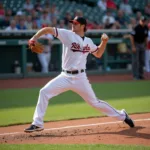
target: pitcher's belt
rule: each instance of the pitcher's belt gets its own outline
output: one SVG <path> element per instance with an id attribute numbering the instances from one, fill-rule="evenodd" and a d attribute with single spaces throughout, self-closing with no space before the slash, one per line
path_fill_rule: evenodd
<path id="1" fill-rule="evenodd" d="M 72 70 L 74 71 L 62 70 L 62 71 L 67 73 L 70 74 L 76 74 L 81 73 L 86 71 L 83 69 L 79 70 Z"/>

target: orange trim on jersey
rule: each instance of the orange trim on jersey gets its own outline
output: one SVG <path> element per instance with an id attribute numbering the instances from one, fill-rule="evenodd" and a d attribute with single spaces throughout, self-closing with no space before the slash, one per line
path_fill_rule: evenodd
<path id="1" fill-rule="evenodd" d="M 90 53 L 93 53 L 95 52 L 98 51 L 98 46 L 97 49 L 94 51 Z"/>

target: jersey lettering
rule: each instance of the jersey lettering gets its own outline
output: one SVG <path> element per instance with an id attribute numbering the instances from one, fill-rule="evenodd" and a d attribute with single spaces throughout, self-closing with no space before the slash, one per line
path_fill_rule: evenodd
<path id="1" fill-rule="evenodd" d="M 70 30 L 63 29 L 57 28 L 59 29 L 55 29 L 55 34 L 56 36 L 58 32 L 58 34 L 57 38 L 63 43 L 62 58 L 62 69 L 67 70 L 73 70 L 86 69 L 86 67 L 87 57 L 89 53 L 93 53 L 97 51 L 98 50 L 97 47 L 90 38 L 86 37 L 84 37 L 84 41 L 81 37 Z"/>
<path id="2" fill-rule="evenodd" d="M 88 45 L 87 43 L 87 45 L 83 47 L 83 51 L 90 51 L 90 47 Z"/>
<path id="3" fill-rule="evenodd" d="M 80 45 L 74 42 L 75 43 L 72 43 L 71 49 L 80 50 L 81 50 Z"/>
<path id="4" fill-rule="evenodd" d="M 80 52 L 85 53 L 90 51 L 90 47 L 89 47 L 87 43 L 87 45 L 83 47 L 83 52 L 81 49 L 80 44 L 73 42 L 71 48 L 72 51 L 75 52 Z"/>

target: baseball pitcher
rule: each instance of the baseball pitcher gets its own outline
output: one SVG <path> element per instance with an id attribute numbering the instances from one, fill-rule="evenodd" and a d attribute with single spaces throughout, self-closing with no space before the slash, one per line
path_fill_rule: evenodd
<path id="1" fill-rule="evenodd" d="M 92 54 L 96 57 L 100 58 L 103 54 L 107 44 L 109 38 L 106 34 L 102 34 L 101 41 L 100 45 L 96 46 L 91 39 L 85 36 L 86 28 L 87 23 L 85 18 L 76 16 L 73 20 L 69 20 L 72 24 L 72 30 L 69 30 L 52 27 L 46 27 L 38 31 L 29 41 L 29 47 L 36 52 L 37 39 L 41 36 L 45 34 L 51 34 L 58 38 L 62 42 L 63 46 L 62 59 L 62 72 L 55 78 L 47 83 L 40 91 L 38 100 L 36 108 L 34 114 L 32 123 L 30 127 L 25 129 L 24 132 L 29 132 L 40 131 L 44 129 L 43 117 L 44 117 L 48 104 L 49 100 L 53 97 L 58 95 L 63 92 L 70 90 L 74 91 L 78 94 L 90 105 L 108 116 L 114 117 L 119 120 L 123 121 L 131 127 L 134 127 L 134 123 L 132 119 L 128 115 L 124 109 L 120 110 L 117 110 L 104 101 L 97 98 L 90 84 L 85 71 L 86 69 L 86 63 L 88 54 Z M 37 50 L 39 53 L 39 46 Z"/>

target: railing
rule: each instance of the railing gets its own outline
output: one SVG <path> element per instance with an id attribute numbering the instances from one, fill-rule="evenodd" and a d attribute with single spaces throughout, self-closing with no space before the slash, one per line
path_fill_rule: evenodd
<path id="1" fill-rule="evenodd" d="M 88 36 L 91 35 L 95 35 L 99 36 L 98 35 L 103 33 L 112 34 L 124 34 L 129 33 L 133 30 L 129 29 L 112 29 L 114 30 L 110 29 L 101 29 L 103 30 L 99 29 L 90 29 L 85 33 L 87 37 Z M 0 30 L 0 34 L 1 38 L 3 36 L 8 36 L 12 35 L 15 36 L 22 35 L 31 36 L 37 32 L 39 30 L 26 30 L 10 31 Z"/>
<path id="2" fill-rule="evenodd" d="M 37 73 L 29 73 L 28 74 L 26 65 L 27 63 L 27 43 L 29 38 L 38 31 L 36 30 L 30 30 L 12 31 L 7 32 L 3 30 L 0 30 L 0 38 L 1 36 L 0 42 L 0 46 L 9 46 L 7 45 L 14 46 L 19 45 L 21 48 L 21 66 L 22 70 L 21 74 L 6 73 L 2 73 L 0 74 L 0 78 L 6 78 L 19 77 L 23 78 L 22 77 L 41 76 L 45 76 L 54 75 L 54 76 L 60 72 L 61 70 L 61 63 L 60 66 L 60 70 L 59 70 L 56 72 L 52 72 L 47 74 Z M 124 40 L 120 35 L 120 34 L 122 35 L 127 34 L 131 32 L 131 30 L 89 30 L 86 32 L 86 36 L 90 36 L 94 42 L 94 43 L 99 44 L 100 42 L 100 35 L 103 33 L 107 33 L 105 34 L 111 35 L 115 34 L 115 36 L 109 39 L 108 44 L 116 44 L 124 42 Z M 107 50 L 106 50 L 103 56 L 103 70 L 101 71 L 98 70 L 88 71 L 89 74 L 92 74 L 106 73 L 108 72 L 107 68 L 108 64 L 113 63 L 124 63 L 122 62 L 128 63 L 132 63 L 128 60 L 109 60 Z M 60 57 L 56 59 L 61 59 L 61 43 L 59 40 L 55 39 L 53 42 L 53 45 L 57 45 L 58 46 L 59 56 Z M 109 71 L 110 72 L 116 72 L 118 73 L 123 71 L 124 72 L 128 72 L 128 70 L 126 69 L 121 69 L 117 70 L 118 69 Z M 22 35 L 28 37 L 28 38 L 24 39 L 19 38 L 15 39 L 17 36 L 21 37 Z M 3 39 L 3 37 L 4 37 L 8 39 Z M 117 34 L 118 36 L 118 37 L 116 36 Z M 6 37 L 10 37 L 8 38 Z M 2 50 L 1 48 L 0 50 Z M 10 38 L 11 37 L 11 40 Z"/>

